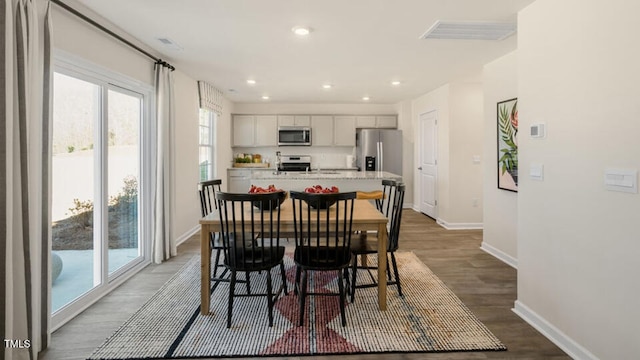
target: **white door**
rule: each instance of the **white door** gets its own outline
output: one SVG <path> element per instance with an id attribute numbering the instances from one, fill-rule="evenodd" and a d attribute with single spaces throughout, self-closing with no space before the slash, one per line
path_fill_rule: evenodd
<path id="1" fill-rule="evenodd" d="M 435 110 L 420 115 L 420 164 L 418 168 L 420 176 L 420 211 L 425 214 L 435 219 L 437 215 L 436 187 L 437 181 L 437 113 Z"/>

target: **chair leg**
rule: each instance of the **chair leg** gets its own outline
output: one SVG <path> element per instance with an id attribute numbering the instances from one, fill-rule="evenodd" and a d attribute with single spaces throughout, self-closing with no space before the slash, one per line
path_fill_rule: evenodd
<path id="1" fill-rule="evenodd" d="M 340 296 L 339 296 L 342 325 L 344 328 L 346 325 L 345 304 L 346 299 L 343 275 L 343 272 L 339 270 L 338 273 L 338 284 Z"/>
<path id="2" fill-rule="evenodd" d="M 355 256 L 354 259 L 352 267 L 352 278 L 350 292 L 351 300 L 352 304 L 355 300 L 356 281 L 357 279 L 357 256 Z"/>
<path id="3" fill-rule="evenodd" d="M 298 265 L 296 268 L 296 273 L 294 285 L 294 294 L 297 295 L 300 293 L 299 285 L 300 283 L 301 268 Z"/>
<path id="4" fill-rule="evenodd" d="M 300 292 L 299 299 L 299 326 L 303 326 L 304 322 L 305 303 L 305 299 L 307 294 L 307 283 L 308 271 L 305 270 L 302 274 L 301 285 L 299 291 Z"/>
<path id="5" fill-rule="evenodd" d="M 391 281 L 392 280 L 391 275 L 391 271 L 389 266 L 388 266 L 389 264 L 388 259 L 388 255 L 387 258 L 387 264 L 386 268 L 388 281 Z"/>
<path id="6" fill-rule="evenodd" d="M 250 274 L 249 272 L 245 272 L 246 285 L 247 293 L 247 294 L 251 294 L 250 281 Z"/>
<path id="7" fill-rule="evenodd" d="M 282 280 L 283 287 L 285 296 L 288 295 L 288 289 L 286 275 L 285 267 L 283 262 L 281 262 L 280 265 L 280 269 Z"/>
<path id="8" fill-rule="evenodd" d="M 236 278 L 236 271 L 232 270 L 231 274 L 229 292 L 228 312 L 227 317 L 227 328 L 231 328 L 231 321 L 232 315 L 233 301 L 235 292 Z"/>
<path id="9" fill-rule="evenodd" d="M 267 290 L 268 310 L 269 326 L 272 327 L 273 325 L 273 297 L 271 272 L 267 270 L 266 278 L 267 276 Z"/>
<path id="10" fill-rule="evenodd" d="M 394 270 L 395 280 L 397 285 L 398 291 L 399 296 L 403 296 L 401 288 L 400 279 L 397 264 L 394 252 L 391 252 L 391 256 L 393 268 Z"/>
<path id="11" fill-rule="evenodd" d="M 216 250 L 216 255 L 214 264 L 213 277 L 216 278 L 217 276 L 217 272 L 219 264 L 221 250 L 219 249 Z"/>

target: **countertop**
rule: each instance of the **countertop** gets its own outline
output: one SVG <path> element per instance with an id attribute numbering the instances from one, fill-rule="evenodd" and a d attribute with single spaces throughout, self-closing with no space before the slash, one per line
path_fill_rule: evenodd
<path id="1" fill-rule="evenodd" d="M 403 176 L 387 172 L 369 171 L 342 171 L 322 170 L 319 172 L 315 171 L 311 171 L 307 173 L 303 172 L 280 172 L 278 175 L 275 171 L 265 171 L 253 172 L 251 176 L 252 180 L 317 180 L 329 179 L 352 180 L 380 180 L 384 179 L 401 180 Z"/>

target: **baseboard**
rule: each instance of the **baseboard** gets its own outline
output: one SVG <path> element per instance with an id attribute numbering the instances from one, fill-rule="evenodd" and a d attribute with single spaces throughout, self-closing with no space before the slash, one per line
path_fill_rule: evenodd
<path id="1" fill-rule="evenodd" d="M 414 208 L 412 203 L 404 203 L 403 205 L 403 209 L 414 209 L 415 211 L 415 208 Z"/>
<path id="2" fill-rule="evenodd" d="M 472 230 L 483 229 L 483 223 L 448 223 L 440 218 L 436 219 L 436 221 L 439 225 L 448 230 Z"/>
<path id="3" fill-rule="evenodd" d="M 514 312 L 570 356 L 574 359 L 599 360 L 596 356 L 570 338 L 565 334 L 550 323 L 521 302 L 520 301 L 516 301 L 512 310 Z"/>
<path id="4" fill-rule="evenodd" d="M 518 264 L 518 260 L 502 251 L 490 245 L 483 241 L 481 244 L 480 249 L 484 251 L 505 263 L 517 270 Z"/>
<path id="5" fill-rule="evenodd" d="M 178 246 L 182 244 L 182 243 L 186 241 L 194 235 L 199 232 L 200 228 L 200 225 L 198 225 L 193 228 L 182 235 L 176 239 L 176 246 Z"/>

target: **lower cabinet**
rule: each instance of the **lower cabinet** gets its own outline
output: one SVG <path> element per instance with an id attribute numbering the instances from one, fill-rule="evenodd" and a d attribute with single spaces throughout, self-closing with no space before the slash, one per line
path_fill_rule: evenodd
<path id="1" fill-rule="evenodd" d="M 227 191 L 233 193 L 245 193 L 249 190 L 251 183 L 251 169 L 228 169 L 228 184 Z"/>

